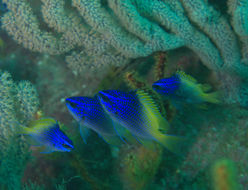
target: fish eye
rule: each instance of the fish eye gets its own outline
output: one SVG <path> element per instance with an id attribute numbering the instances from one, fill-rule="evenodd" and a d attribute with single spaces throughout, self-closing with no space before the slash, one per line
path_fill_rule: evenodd
<path id="1" fill-rule="evenodd" d="M 66 102 L 73 108 L 76 108 L 78 106 L 77 103 L 70 101 Z"/>
<path id="2" fill-rule="evenodd" d="M 101 97 L 104 101 L 108 101 L 109 100 L 107 96 L 103 95 Z"/>
<path id="3" fill-rule="evenodd" d="M 72 149 L 72 147 L 70 147 L 70 146 L 66 144 L 62 144 L 63 147 L 67 149 Z"/>
<path id="4" fill-rule="evenodd" d="M 162 88 L 162 86 L 158 85 L 154 85 L 153 87 L 158 90 L 161 90 Z"/>
<path id="5" fill-rule="evenodd" d="M 76 107 L 78 105 L 76 103 L 72 102 L 70 103 L 72 107 Z"/>

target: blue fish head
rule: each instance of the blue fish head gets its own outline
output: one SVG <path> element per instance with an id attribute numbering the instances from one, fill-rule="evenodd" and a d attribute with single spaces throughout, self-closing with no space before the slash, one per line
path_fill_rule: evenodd
<path id="1" fill-rule="evenodd" d="M 44 133 L 45 139 L 50 143 L 48 143 L 51 147 L 52 151 L 53 150 L 64 152 L 70 152 L 73 148 L 74 150 L 73 142 L 69 138 L 59 127 L 58 123 L 55 124 L 55 125 L 50 128 L 49 129 L 49 130 Z"/>
<path id="2" fill-rule="evenodd" d="M 157 92 L 160 94 L 166 95 L 168 96 L 174 94 L 179 88 L 181 83 L 180 78 L 176 75 L 173 76 L 168 78 L 164 78 L 157 81 L 153 83 L 152 88 Z"/>
<path id="3" fill-rule="evenodd" d="M 83 97 L 71 97 L 66 99 L 66 105 L 70 113 L 71 113 L 75 120 L 78 120 L 76 121 L 80 122 L 82 121 L 89 110 L 87 109 L 89 109 L 85 103 L 85 102 L 89 102 L 93 100 L 91 98 Z"/>
<path id="4" fill-rule="evenodd" d="M 77 120 L 80 124 L 92 129 L 97 132 L 100 133 L 112 134 L 113 133 L 112 120 L 108 117 L 99 101 L 97 97 L 92 97 L 94 98 L 88 97 L 71 97 L 66 99 L 66 104 L 73 117 Z"/>
<path id="5" fill-rule="evenodd" d="M 93 120 L 98 120 L 103 119 L 104 115 L 104 111 L 97 97 L 92 98 L 90 97 L 71 97 L 66 99 L 66 105 L 68 109 L 71 113 L 74 118 L 75 119 L 79 122 L 81 122 L 83 121 L 87 123 Z"/>
<path id="6" fill-rule="evenodd" d="M 99 91 L 97 95 L 98 98 L 103 107 L 107 112 L 111 113 L 115 113 L 117 110 L 117 106 L 119 97 L 118 96 L 119 92 L 115 90 L 102 90 L 104 91 Z"/>

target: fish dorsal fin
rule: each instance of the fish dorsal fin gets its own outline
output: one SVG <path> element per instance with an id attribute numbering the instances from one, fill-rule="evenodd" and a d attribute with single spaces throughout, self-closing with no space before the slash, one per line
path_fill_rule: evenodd
<path id="1" fill-rule="evenodd" d="M 137 94 L 138 98 L 143 106 L 146 108 L 145 112 L 149 118 L 149 119 L 154 127 L 154 131 L 159 132 L 160 127 L 161 128 L 166 132 L 168 131 L 169 127 L 169 125 L 166 119 L 163 117 L 162 116 L 158 107 L 151 96 L 147 93 L 142 90 L 137 90 Z"/>
<path id="2" fill-rule="evenodd" d="M 32 129 L 24 126 L 19 126 L 19 129 L 18 134 L 21 134 L 28 135 L 32 133 Z"/>
<path id="3" fill-rule="evenodd" d="M 39 126 L 50 126 L 55 124 L 56 122 L 57 121 L 52 118 L 46 117 L 48 118 L 43 118 L 36 120 L 30 122 L 29 124 L 29 128 L 33 128 Z"/>
<path id="4" fill-rule="evenodd" d="M 138 97 L 138 98 L 143 105 L 147 108 L 151 109 L 153 113 L 157 115 L 158 113 L 160 116 L 160 112 L 156 104 L 151 96 L 146 92 L 142 90 L 137 90 L 136 93 Z"/>
<path id="5" fill-rule="evenodd" d="M 184 71 L 179 70 L 176 72 L 176 76 L 177 74 L 180 78 L 181 79 L 189 80 L 190 81 L 194 83 L 197 83 L 197 80 L 191 76 L 186 74 Z"/>

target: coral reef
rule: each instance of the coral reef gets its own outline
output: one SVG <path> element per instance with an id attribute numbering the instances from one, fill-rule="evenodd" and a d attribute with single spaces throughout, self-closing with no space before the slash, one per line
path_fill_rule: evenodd
<path id="1" fill-rule="evenodd" d="M 202 111 L 187 107 L 183 113 L 176 115 L 171 125 L 176 126 L 182 130 L 182 126 L 185 129 L 183 133 L 185 137 L 187 135 L 189 150 L 179 163 L 178 162 L 176 167 L 178 171 L 171 176 L 169 173 L 164 176 L 169 175 L 168 181 L 165 176 L 166 184 L 172 189 L 176 189 L 184 187 L 188 184 L 191 186 L 195 183 L 197 179 L 201 179 L 203 175 L 208 175 L 209 168 L 216 163 L 216 161 L 224 158 L 232 160 L 236 164 L 237 177 L 237 182 L 243 189 L 247 189 L 247 166 L 246 162 L 247 158 L 247 144 L 245 139 L 247 138 L 247 121 L 248 113 L 246 109 L 240 109 L 240 107 L 214 107 Z M 204 177 L 204 182 L 209 181 L 209 184 L 211 184 L 209 177 Z"/>
<path id="2" fill-rule="evenodd" d="M 34 113 L 36 113 L 38 109 L 39 105 L 38 93 L 37 92 L 33 85 L 28 81 L 22 81 L 18 83 L 16 87 L 17 88 L 17 92 L 16 96 L 17 100 L 19 103 L 19 109 L 20 117 L 23 116 L 22 121 L 18 120 L 23 124 L 28 124 L 28 121 L 32 120 Z"/>
<path id="3" fill-rule="evenodd" d="M 21 189 L 21 180 L 25 166 L 30 157 L 29 147 L 23 137 L 18 132 L 20 126 L 24 124 L 23 119 L 25 117 L 25 125 L 28 121 L 27 120 L 32 118 L 37 110 L 39 103 L 35 88 L 32 84 L 27 81 L 22 81 L 17 84 L 12 80 L 11 75 L 7 72 L 0 72 L 0 135 L 0 188 L 4 190 L 5 189 L 12 190 L 17 190 Z M 22 96 L 20 97 L 20 93 Z"/>
<path id="4" fill-rule="evenodd" d="M 193 50 L 200 58 L 203 63 L 214 71 L 234 73 L 247 79 L 248 67 L 245 63 L 247 60 L 247 11 L 246 13 L 247 2 L 243 0 L 229 0 L 227 4 L 232 21 L 230 25 L 227 17 L 217 10 L 209 3 L 203 0 L 166 0 L 162 1 L 158 0 L 146 0 L 141 2 L 134 0 L 117 1 L 111 0 L 106 1 L 98 0 L 91 1 L 83 0 L 72 0 L 71 6 L 63 0 L 42 0 L 41 10 L 43 19 L 41 22 L 31 4 L 26 0 L 3 0 L 7 5 L 9 11 L 5 13 L 2 19 L 3 28 L 20 44 L 33 51 L 52 54 L 63 54 L 74 50 L 72 54 L 67 56 L 66 60 L 73 69 L 79 71 L 86 67 L 95 69 L 101 65 L 115 64 L 123 64 L 134 58 L 148 56 L 154 52 L 171 50 L 180 47 L 185 46 Z M 48 27 L 54 30 L 54 32 L 48 32 L 40 26 L 44 20 Z M 239 40 L 241 41 L 242 51 L 240 51 Z M 231 30 L 232 26 L 237 33 L 237 35 Z M 78 46 L 81 51 L 79 54 L 77 46 Z"/>
<path id="5" fill-rule="evenodd" d="M 142 190 L 146 189 L 149 184 L 150 184 L 156 173 L 160 163 L 161 163 L 163 149 L 161 145 L 153 143 L 153 149 L 148 149 L 143 146 L 135 145 L 137 146 L 127 147 L 123 147 L 120 151 L 119 159 L 117 161 L 118 169 L 119 167 L 118 172 L 122 180 L 124 189 L 131 189 Z"/>

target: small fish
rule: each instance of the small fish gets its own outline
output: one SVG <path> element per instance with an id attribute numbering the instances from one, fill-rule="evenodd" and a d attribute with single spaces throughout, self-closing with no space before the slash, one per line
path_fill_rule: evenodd
<path id="1" fill-rule="evenodd" d="M 139 141 L 146 144 L 146 139 L 154 140 L 162 144 L 168 149 L 173 152 L 179 152 L 179 141 L 181 141 L 181 138 L 165 134 L 162 134 L 159 130 L 160 126 L 164 126 L 165 132 L 168 132 L 169 128 L 169 124 L 166 119 L 162 117 L 153 100 L 148 94 L 143 91 L 137 91 L 125 92 L 117 90 L 105 90 L 98 93 L 98 97 L 104 109 L 110 116 L 113 120 L 119 123 L 137 137 Z"/>
<path id="2" fill-rule="evenodd" d="M 212 89 L 209 85 L 205 84 L 205 85 L 197 83 L 196 79 L 195 79 L 189 75 L 186 74 L 182 71 L 177 71 L 174 75 L 168 78 L 161 79 L 155 82 L 152 86 L 155 91 L 167 98 L 175 102 L 187 103 L 196 104 L 207 103 L 205 102 L 217 104 L 220 103 L 219 97 L 219 93 L 217 92 L 208 92 Z"/>
<path id="3" fill-rule="evenodd" d="M 120 134 L 119 134 L 121 130 L 115 128 L 115 125 L 110 117 L 106 114 L 99 101 L 95 96 L 94 98 L 88 97 L 71 97 L 66 99 L 66 105 L 69 111 L 74 118 L 79 124 L 80 129 L 80 133 L 85 143 L 86 143 L 86 129 L 88 128 L 93 130 L 94 131 L 106 141 L 110 144 L 114 144 L 115 145 L 120 143 Z"/>
<path id="4" fill-rule="evenodd" d="M 24 134 L 30 136 L 37 144 L 38 142 L 38 146 L 45 146 L 46 150 L 41 153 L 50 153 L 56 151 L 65 152 L 69 152 L 74 148 L 73 143 L 60 128 L 58 122 L 55 120 L 51 118 L 41 118 L 41 119 L 31 122 L 29 127 L 21 127 L 20 134 Z"/>

